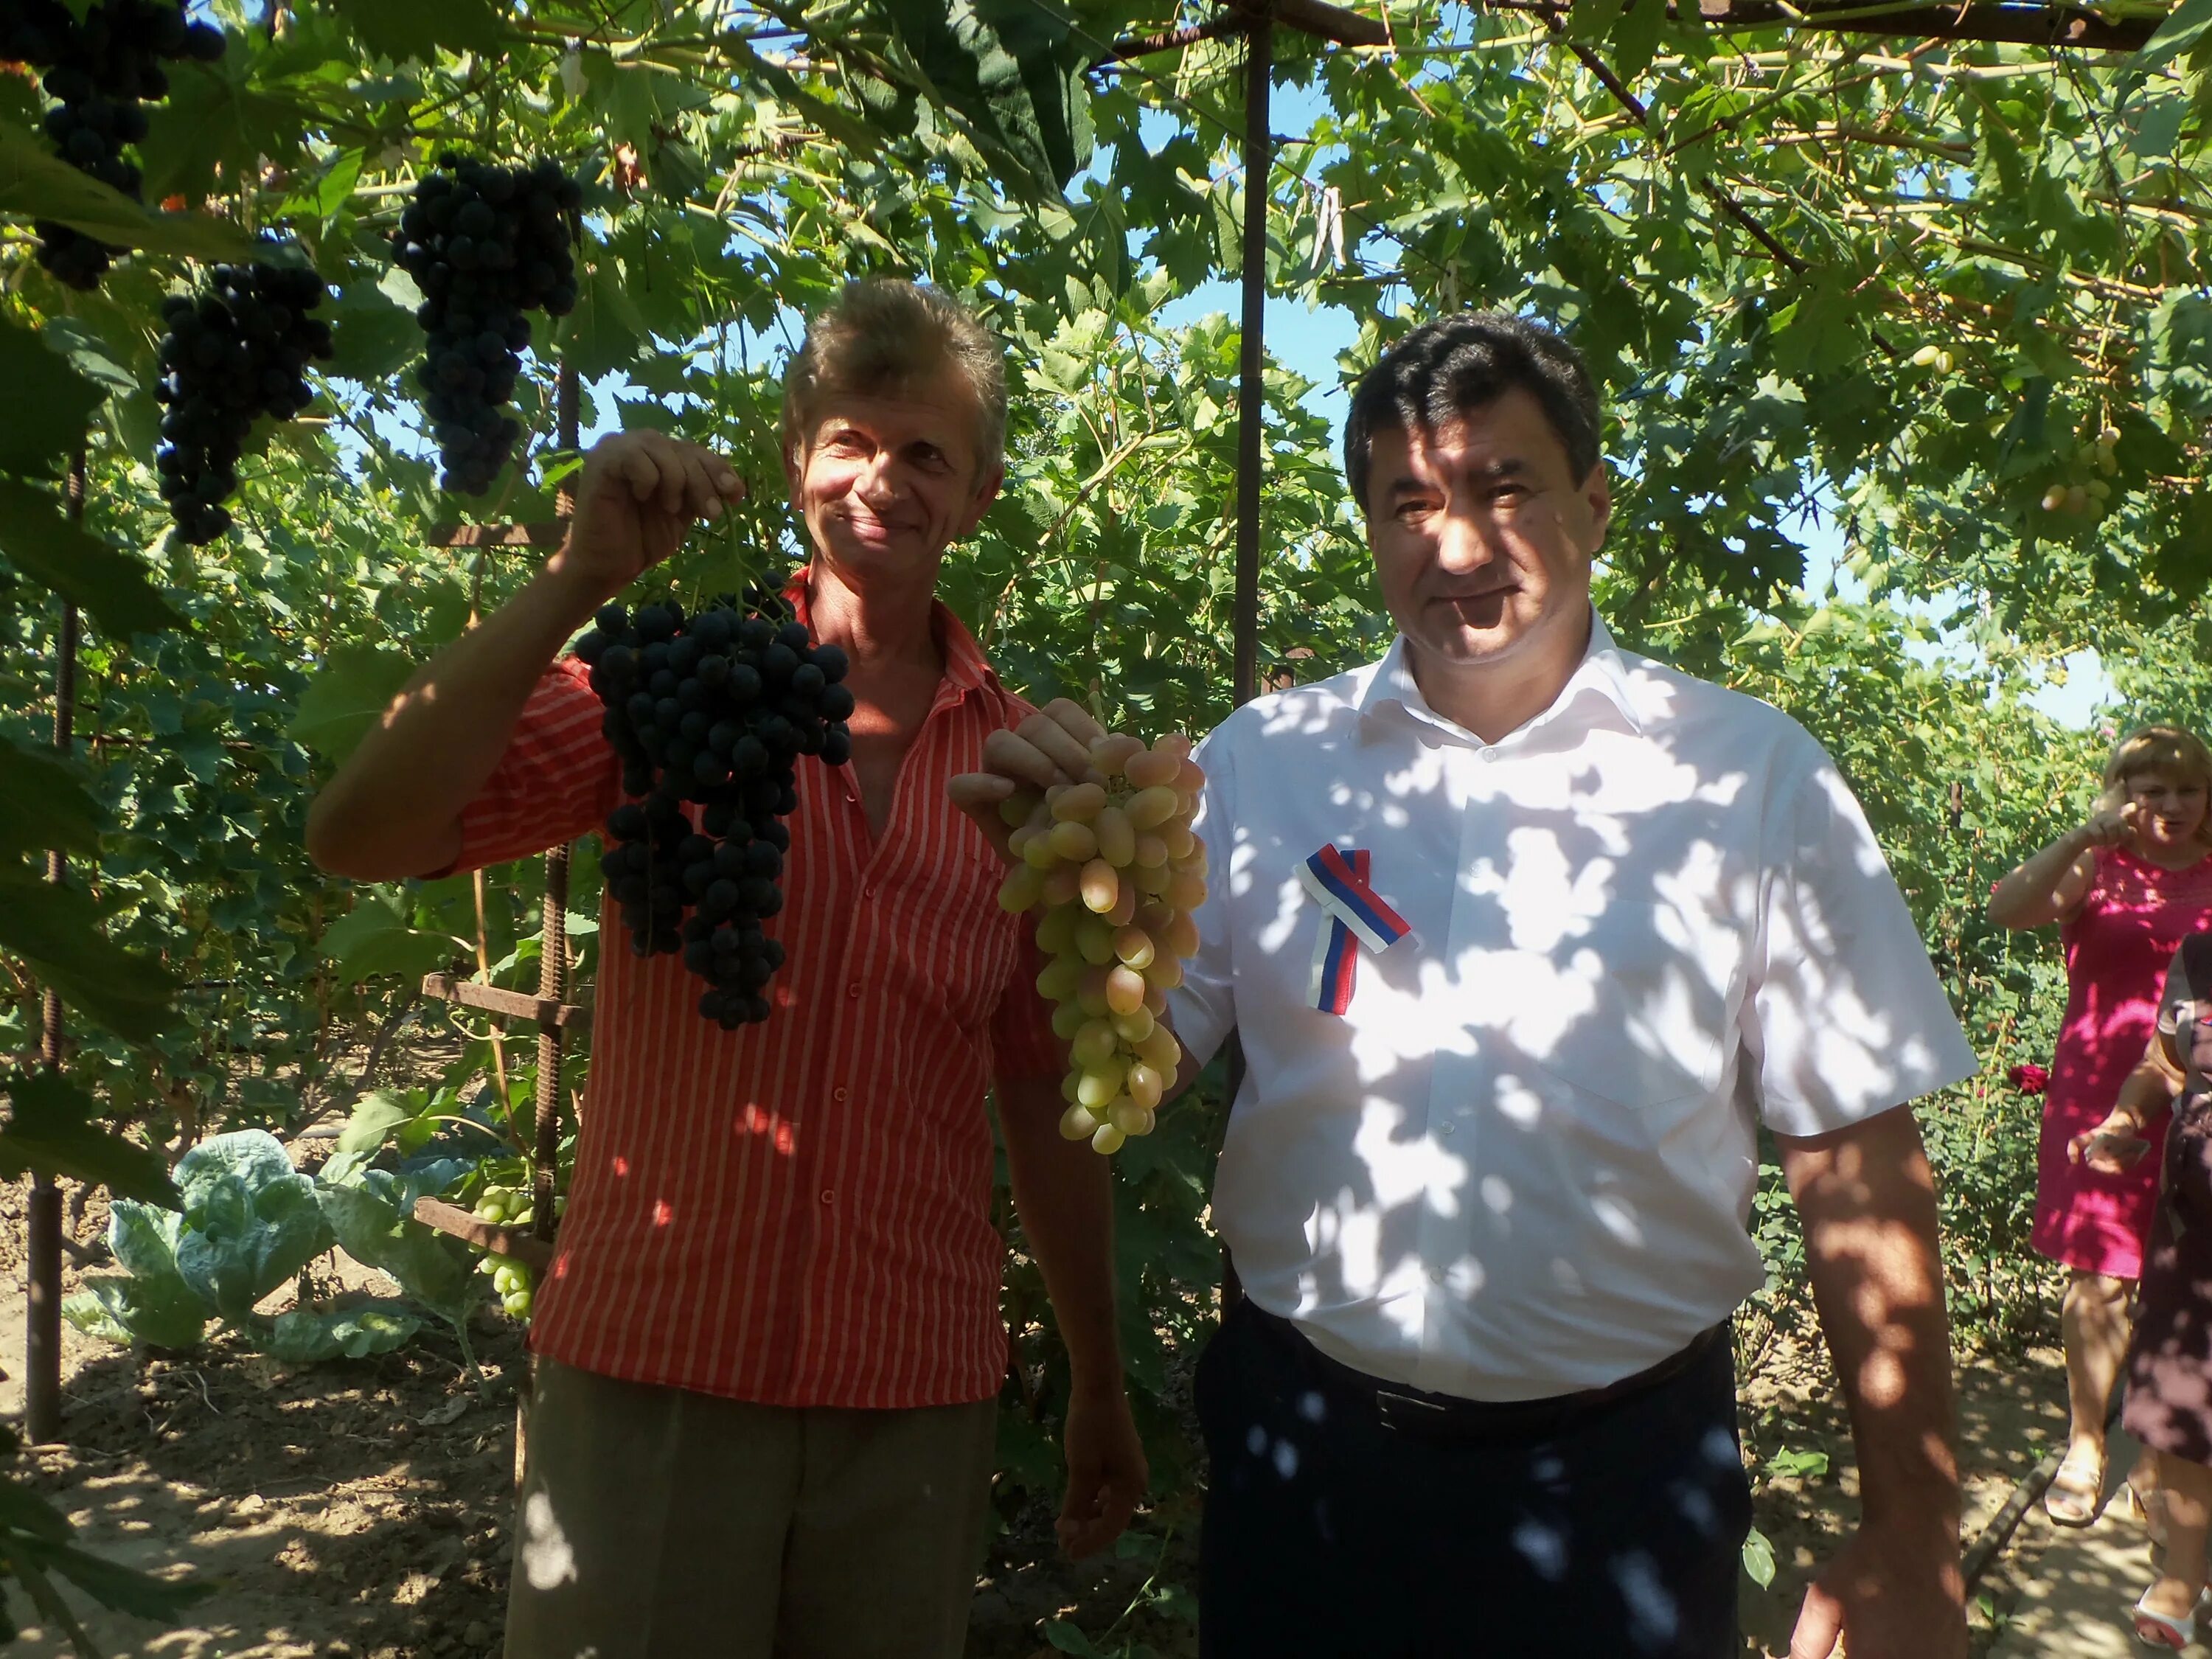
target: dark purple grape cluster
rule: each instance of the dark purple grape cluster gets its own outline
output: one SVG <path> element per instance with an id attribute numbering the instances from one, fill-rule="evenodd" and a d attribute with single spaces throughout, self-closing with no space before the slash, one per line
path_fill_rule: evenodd
<path id="1" fill-rule="evenodd" d="M 220 27 L 187 19 L 184 0 L 97 0 L 80 19 L 60 0 L 0 0 L 0 59 L 31 64 L 44 70 L 42 87 L 56 102 L 44 115 L 45 130 L 60 155 L 76 167 L 134 199 L 139 196 L 142 176 L 123 149 L 144 139 L 149 126 L 143 102 L 164 98 L 169 88 L 163 61 L 185 58 L 211 62 L 222 55 L 226 41 Z M 39 260 L 59 282 L 81 290 L 94 289 L 119 250 L 57 222 L 38 221 Z"/>
<path id="2" fill-rule="evenodd" d="M 180 538 L 194 545 L 213 540 L 229 529 L 232 516 L 223 504 L 237 489 L 236 465 L 252 424 L 262 413 L 289 420 L 307 408 L 314 396 L 304 377 L 308 362 L 331 356 L 332 332 L 329 324 L 310 314 L 326 297 L 325 283 L 312 268 L 258 263 L 216 265 L 210 287 L 198 297 L 173 295 L 161 307 L 166 331 L 158 349 L 163 374 L 155 394 L 166 407 L 156 465 L 161 488 Z"/>
<path id="3" fill-rule="evenodd" d="M 835 766 L 849 760 L 848 659 L 838 646 L 816 643 L 779 598 L 756 592 L 744 606 L 727 598 L 688 617 L 673 600 L 631 613 L 611 605 L 575 647 L 606 710 L 603 729 L 623 761 L 625 793 L 635 797 L 609 816 L 602 871 L 638 954 L 677 953 L 708 984 L 698 1012 L 728 1030 L 769 1018 L 768 985 L 785 954 L 763 925 L 782 908 L 779 880 L 791 838 L 782 820 L 797 808 L 797 763 L 807 755 Z"/>
<path id="4" fill-rule="evenodd" d="M 531 335 L 525 313 L 536 307 L 556 317 L 573 310 L 578 294 L 573 263 L 574 215 L 581 204 L 581 188 L 551 159 L 524 170 L 448 156 L 421 179 L 398 228 L 398 260 L 426 296 L 417 317 L 428 335 L 427 351 L 415 373 L 443 465 L 442 488 L 476 495 L 489 490 L 520 435 L 520 423 L 506 414 Z"/>

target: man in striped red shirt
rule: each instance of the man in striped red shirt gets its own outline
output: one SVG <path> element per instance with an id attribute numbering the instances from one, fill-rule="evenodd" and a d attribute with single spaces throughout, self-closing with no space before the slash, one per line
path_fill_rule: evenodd
<path id="1" fill-rule="evenodd" d="M 994 1089 L 1018 1206 L 1053 1298 L 1073 1367 L 1061 1544 L 1079 1555 L 1112 1540 L 1145 1488 L 1146 1465 L 1123 1394 L 1113 1323 L 1110 1190 L 1104 1161 L 1057 1136 L 1062 1063 L 1018 921 L 998 909 L 996 854 L 946 797 L 947 780 L 978 768 L 985 739 L 1028 714 L 933 592 L 945 549 L 974 529 L 1002 481 L 1005 396 L 999 343 L 945 295 L 902 282 L 857 284 L 812 326 L 787 381 L 783 442 L 791 493 L 814 552 L 794 594 L 800 621 L 850 656 L 850 765 L 800 758 L 782 908 L 767 927 L 787 951 L 768 1023 L 726 1032 L 695 1012 L 699 983 L 676 957 L 605 951 L 572 1190 L 532 1337 L 538 1373 L 506 1638 L 507 1659 L 621 1659 L 703 1653 L 945 1659 L 961 1652 L 992 1471 L 995 1395 L 1006 1365 L 985 1089 Z M 566 544 L 514 599 L 422 670 L 314 804 L 308 848 L 327 869 L 380 881 L 509 860 L 595 830 L 622 798 L 622 774 L 581 665 L 557 653 L 597 610 L 739 493 L 735 474 L 713 453 L 643 431 L 606 441 L 591 453 Z"/>

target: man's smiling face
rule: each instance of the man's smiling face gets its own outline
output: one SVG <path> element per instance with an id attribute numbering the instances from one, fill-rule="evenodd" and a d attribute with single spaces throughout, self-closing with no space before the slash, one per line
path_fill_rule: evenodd
<path id="1" fill-rule="evenodd" d="M 1592 558 L 1602 542 L 1611 504 L 1601 464 L 1577 481 L 1560 438 L 1531 392 L 1517 386 L 1430 431 L 1389 427 L 1373 434 L 1368 483 L 1369 533 L 1384 602 L 1416 653 L 1444 668 L 1504 664 L 1563 630 L 1579 637 L 1589 602 Z"/>

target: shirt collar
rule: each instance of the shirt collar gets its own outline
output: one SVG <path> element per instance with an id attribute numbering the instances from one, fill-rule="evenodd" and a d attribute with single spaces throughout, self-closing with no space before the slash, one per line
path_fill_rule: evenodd
<path id="1" fill-rule="evenodd" d="M 1527 732 L 1560 719 L 1586 696 L 1595 696 L 1611 706 L 1639 737 L 1644 730 L 1624 657 L 1607 628 L 1592 607 L 1589 640 L 1583 657 L 1552 704 L 1514 733 Z M 1482 741 L 1430 707 L 1413 675 L 1407 640 L 1400 633 L 1369 678 L 1356 704 L 1362 717 L 1372 719 L 1380 709 L 1395 704 L 1410 716 L 1435 726 L 1461 740 Z"/>
<path id="2" fill-rule="evenodd" d="M 932 631 L 945 660 L 945 681 L 956 699 L 971 692 L 998 690 L 999 682 L 981 647 L 969 629 L 941 599 L 932 599 Z M 784 595 L 798 621 L 811 629 L 809 592 L 811 564 L 800 566 L 791 574 Z"/>

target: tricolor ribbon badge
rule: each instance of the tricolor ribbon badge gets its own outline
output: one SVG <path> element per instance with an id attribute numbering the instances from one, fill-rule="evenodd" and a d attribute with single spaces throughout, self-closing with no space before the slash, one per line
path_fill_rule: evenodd
<path id="1" fill-rule="evenodd" d="M 1358 944 L 1378 953 L 1412 934 L 1412 927 L 1376 892 L 1370 881 L 1370 854 L 1364 849 L 1344 850 L 1327 844 L 1297 867 L 1297 878 L 1327 915 L 1328 925 L 1317 931 L 1309 992 L 1310 1005 L 1320 1012 L 1342 1016 L 1349 1008 L 1356 982 Z"/>

